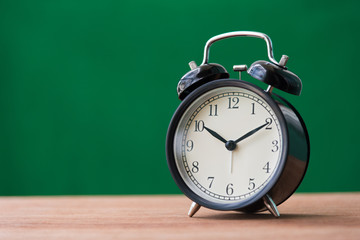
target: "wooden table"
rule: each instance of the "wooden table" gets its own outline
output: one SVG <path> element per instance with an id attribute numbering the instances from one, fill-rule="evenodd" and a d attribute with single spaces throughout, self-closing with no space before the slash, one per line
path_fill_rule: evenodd
<path id="1" fill-rule="evenodd" d="M 0 197 L 0 239 L 37 239 L 100 239 L 164 239 L 168 240 L 177 239 L 218 239 L 299 239 L 360 239 L 360 193 L 346 193 L 342 194 L 296 194 L 278 208 L 282 217 L 276 219 L 266 212 L 258 214 L 246 214 L 235 212 L 221 212 L 202 208 L 192 219 L 186 215 L 191 202 L 184 196 L 88 196 L 70 197 Z"/>

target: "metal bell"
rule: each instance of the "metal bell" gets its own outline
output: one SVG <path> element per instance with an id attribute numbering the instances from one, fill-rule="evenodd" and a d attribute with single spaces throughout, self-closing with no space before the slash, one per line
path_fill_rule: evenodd
<path id="1" fill-rule="evenodd" d="M 260 60 L 253 63 L 248 70 L 248 74 L 257 79 L 265 83 L 285 92 L 299 96 L 301 93 L 302 87 L 302 83 L 299 77 L 290 71 L 289 72 L 286 68 L 267 61 Z"/>
<path id="2" fill-rule="evenodd" d="M 196 88 L 205 83 L 215 80 L 225 78 L 229 78 L 229 74 L 224 67 L 218 64 L 210 63 L 212 64 L 203 64 L 197 67 L 194 62 L 190 62 L 189 64 L 192 70 L 185 74 L 180 80 L 177 87 L 177 92 L 180 100 L 182 100 L 191 92 Z"/>

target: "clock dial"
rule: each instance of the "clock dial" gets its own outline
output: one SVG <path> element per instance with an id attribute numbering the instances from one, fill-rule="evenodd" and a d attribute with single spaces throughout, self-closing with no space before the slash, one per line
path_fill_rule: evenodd
<path id="1" fill-rule="evenodd" d="M 175 162 L 181 176 L 186 185 L 196 194 L 209 201 L 217 203 L 229 203 L 240 202 L 254 197 L 270 182 L 279 166 L 283 147 L 282 131 L 280 127 L 278 118 L 274 111 L 264 99 L 253 91 L 238 87 L 220 87 L 205 93 L 195 100 L 184 113 L 175 132 L 174 144 Z"/>

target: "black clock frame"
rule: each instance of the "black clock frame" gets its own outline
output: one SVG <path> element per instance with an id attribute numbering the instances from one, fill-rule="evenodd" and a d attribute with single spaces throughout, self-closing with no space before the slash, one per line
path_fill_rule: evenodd
<path id="1" fill-rule="evenodd" d="M 172 176 L 181 191 L 189 198 L 202 206 L 217 210 L 236 210 L 249 212 L 266 210 L 262 199 L 267 193 L 272 198 L 276 205 L 280 205 L 284 201 L 293 194 L 300 184 L 305 174 L 307 169 L 310 151 L 309 136 L 305 125 L 300 115 L 292 105 L 278 95 L 266 92 L 257 86 L 248 82 L 234 79 L 220 79 L 205 84 L 199 87 L 189 94 L 178 107 L 172 118 L 168 129 L 166 141 L 166 154 L 168 166 Z M 176 165 L 174 149 L 174 138 L 177 127 L 181 118 L 189 106 L 198 98 L 207 92 L 220 87 L 237 87 L 249 90 L 261 96 L 271 107 L 278 118 L 280 127 L 282 131 L 283 145 L 279 166 L 275 171 L 273 176 L 263 189 L 262 189 L 253 197 L 240 202 L 226 203 L 217 203 L 206 200 L 191 190 L 183 180 Z"/>

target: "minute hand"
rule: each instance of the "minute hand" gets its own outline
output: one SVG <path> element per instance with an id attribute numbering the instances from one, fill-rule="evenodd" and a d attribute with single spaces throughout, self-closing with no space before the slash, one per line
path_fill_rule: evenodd
<path id="1" fill-rule="evenodd" d="M 235 139 L 235 143 L 237 143 L 243 140 L 252 135 L 267 125 L 269 124 L 267 123 L 264 124 L 254 129 L 242 136 L 236 140 Z"/>

